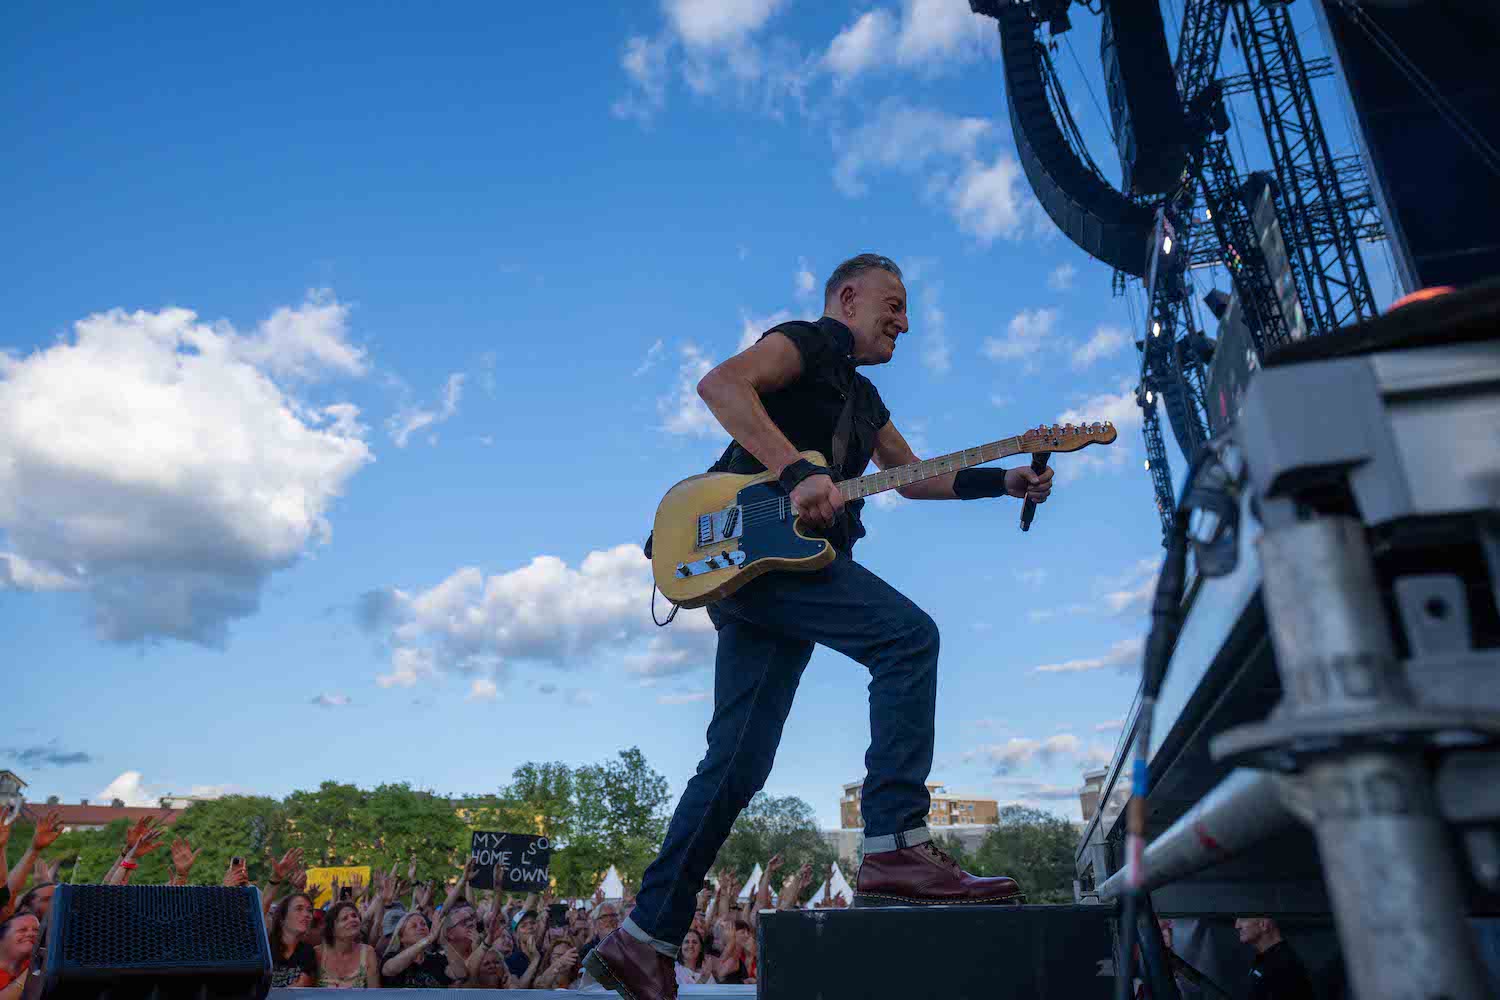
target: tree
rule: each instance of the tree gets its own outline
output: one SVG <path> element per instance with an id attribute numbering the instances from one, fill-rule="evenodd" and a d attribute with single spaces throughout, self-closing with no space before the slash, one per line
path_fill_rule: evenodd
<path id="1" fill-rule="evenodd" d="M 615 865 L 625 881 L 636 885 L 661 844 L 667 823 L 668 787 L 665 777 L 650 767 L 639 748 L 633 747 L 619 753 L 617 759 L 578 768 L 572 775 L 575 795 L 573 831 L 564 848 L 553 856 L 552 872 L 563 894 L 586 895 L 594 890 L 611 864 Z"/>
<path id="2" fill-rule="evenodd" d="M 974 874 L 990 876 L 1007 875 L 1017 880 L 1030 903 L 1072 902 L 1072 882 L 1074 875 L 1074 850 L 1079 836 L 1073 824 L 1049 813 L 1013 804 L 999 811 L 999 826 L 989 833 L 967 862 Z"/>
<path id="3" fill-rule="evenodd" d="M 811 863 L 814 874 L 813 882 L 804 893 L 804 902 L 820 886 L 829 868 L 837 858 L 836 850 L 823 839 L 815 821 L 813 808 L 796 796 L 776 798 L 762 792 L 756 794 L 734 823 L 729 837 L 717 856 L 714 869 L 732 869 L 740 878 L 747 878 L 757 863 L 763 864 L 775 854 L 781 854 L 785 861 L 783 875 L 793 874 L 803 863 Z M 778 893 L 782 886 L 774 884 L 773 891 Z"/>

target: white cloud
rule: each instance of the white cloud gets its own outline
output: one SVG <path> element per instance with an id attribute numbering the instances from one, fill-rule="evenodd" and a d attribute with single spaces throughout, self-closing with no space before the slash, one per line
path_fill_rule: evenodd
<path id="1" fill-rule="evenodd" d="M 1071 288 L 1076 274 L 1076 269 L 1073 264 L 1065 262 L 1051 271 L 1048 277 L 1047 282 L 1049 288 L 1056 291 L 1064 291 Z"/>
<path id="2" fill-rule="evenodd" d="M 946 315 L 937 303 L 937 290 L 929 287 L 924 290 L 923 299 L 922 327 L 918 334 L 921 347 L 920 360 L 928 370 L 938 374 L 946 374 L 951 368 L 951 349 L 946 330 Z"/>
<path id="3" fill-rule="evenodd" d="M 347 694 L 323 692 L 311 699 L 311 704 L 325 708 L 345 707 L 351 705 L 351 699 Z"/>
<path id="4" fill-rule="evenodd" d="M 1011 777 L 1002 777 L 995 781 L 996 788 L 1008 790 L 1012 794 L 1021 796 L 1021 800 L 1029 802 L 1035 800 L 1045 801 L 1076 800 L 1078 796 L 1078 789 L 1072 786 L 1057 785 L 1034 779 Z"/>
<path id="5" fill-rule="evenodd" d="M 915 174 L 933 167 L 950 168 L 955 160 L 965 162 L 973 160 L 979 141 L 990 133 L 992 126 L 987 119 L 955 116 L 932 109 L 914 107 L 896 99 L 887 99 L 880 104 L 873 118 L 851 132 L 835 132 L 834 145 L 837 156 L 833 179 L 840 191 L 851 197 L 862 195 L 867 189 L 864 174 L 873 169 L 889 169 Z"/>
<path id="6" fill-rule="evenodd" d="M 1065 410 L 1057 417 L 1057 422 L 1080 424 L 1107 421 L 1113 423 L 1118 433 L 1117 441 L 1108 445 L 1090 445 L 1079 451 L 1067 454 L 1064 461 L 1055 464 L 1058 485 L 1066 484 L 1091 471 L 1119 470 L 1126 467 L 1134 453 L 1132 446 L 1137 439 L 1142 420 L 1142 414 L 1133 389 L 1122 379 L 1119 393 L 1100 393 L 1086 398 L 1076 407 Z"/>
<path id="7" fill-rule="evenodd" d="M 1014 238 L 1020 235 L 1033 203 L 1018 161 L 1007 153 L 1000 153 L 992 163 L 972 162 L 967 164 L 949 193 L 950 209 L 961 231 L 975 236 L 986 246 L 999 237 Z"/>
<path id="8" fill-rule="evenodd" d="M 1060 757 L 1079 754 L 1082 745 L 1075 735 L 1068 733 L 1061 733 L 1042 739 L 1023 737 L 1014 737 L 1003 743 L 986 745 L 962 753 L 962 760 L 967 763 L 976 761 L 993 767 L 996 774 L 1009 774 L 1017 769 L 1037 763 L 1047 764 Z"/>
<path id="9" fill-rule="evenodd" d="M 903 0 L 899 21 L 889 10 L 879 8 L 863 13 L 833 39 L 823 58 L 824 65 L 841 81 L 846 81 L 864 72 L 890 66 L 931 71 L 947 69 L 985 52 L 998 52 L 998 36 L 986 20 L 967 9 L 965 5 L 944 0 Z"/>
<path id="10" fill-rule="evenodd" d="M 552 555 L 537 556 L 523 567 L 488 576 L 476 567 L 463 567 L 424 591 L 381 591 L 378 600 L 368 600 L 364 626 L 381 634 L 392 648 L 391 671 L 376 678 L 381 686 L 412 686 L 456 671 L 486 679 L 503 678 L 516 663 L 543 663 L 569 668 L 604 657 L 628 674 L 646 678 L 683 674 L 713 664 L 713 627 L 702 609 L 681 611 L 669 630 L 656 630 L 647 611 L 651 597 L 650 565 L 635 543 L 590 552 L 576 568 Z"/>
<path id="11" fill-rule="evenodd" d="M 719 46 L 738 41 L 760 29 L 783 4 L 784 0 L 664 0 L 664 8 L 670 25 L 686 44 L 697 46 Z"/>
<path id="12" fill-rule="evenodd" d="M 799 268 L 794 277 L 794 292 L 798 298 L 807 299 L 812 297 L 817 284 L 816 279 L 810 268 L 808 261 L 804 258 L 799 258 Z"/>
<path id="13" fill-rule="evenodd" d="M 757 317 L 743 310 L 741 312 L 741 329 L 736 351 L 743 351 L 757 342 L 762 334 L 772 328 L 793 318 L 789 310 L 778 310 L 767 316 Z"/>
<path id="14" fill-rule="evenodd" d="M 1107 325 L 1100 325 L 1089 340 L 1075 348 L 1072 354 L 1072 363 L 1074 368 L 1085 368 L 1100 359 L 1117 353 L 1128 341 L 1128 335 L 1118 327 Z"/>
<path id="15" fill-rule="evenodd" d="M 631 82 L 631 90 L 613 104 L 612 113 L 619 118 L 632 118 L 645 121 L 664 106 L 668 73 L 668 56 L 671 49 L 671 40 L 666 38 L 651 39 L 644 36 L 634 36 L 627 39 L 621 58 L 621 65 Z"/>
<path id="16" fill-rule="evenodd" d="M 640 376 L 652 369 L 659 360 L 665 349 L 664 341 L 658 338 L 648 349 L 642 362 L 634 372 L 634 376 Z"/>
<path id="17" fill-rule="evenodd" d="M 848 79 L 885 62 L 899 32 L 898 21 L 885 9 L 875 9 L 861 14 L 854 23 L 843 29 L 831 42 L 824 57 L 824 63 L 838 79 Z"/>
<path id="18" fill-rule="evenodd" d="M 1095 732 L 1114 732 L 1122 730 L 1125 722 L 1124 718 L 1120 718 L 1098 723 L 1093 727 Z"/>
<path id="19" fill-rule="evenodd" d="M 88 596 L 99 635 L 116 642 L 169 637 L 218 646 L 227 639 L 229 621 L 255 613 L 263 585 L 272 572 L 294 565 L 308 546 L 331 537 L 327 512 L 355 472 L 371 458 L 352 404 L 317 407 L 292 396 L 276 377 L 299 380 L 364 371 L 363 354 L 344 341 L 344 307 L 316 292 L 303 307 L 279 310 L 253 333 L 241 336 L 228 323 L 204 324 L 189 309 L 99 313 L 75 323 L 71 336 L 23 357 L 0 354 L 0 529 L 12 550 L 1 554 L 0 587 L 83 590 Z"/>
<path id="20" fill-rule="evenodd" d="M 96 800 L 106 804 L 116 799 L 121 799 L 126 807 L 154 807 L 158 806 L 163 793 L 144 783 L 142 772 L 133 770 L 127 770 L 119 775 L 97 794 Z"/>
<path id="21" fill-rule="evenodd" d="M 281 307 L 258 326 L 254 334 L 239 340 L 238 353 L 241 358 L 262 370 L 275 375 L 312 379 L 328 374 L 358 377 L 367 373 L 368 366 L 364 351 L 350 344 L 347 339 L 348 307 L 334 299 L 328 290 L 317 290 L 299 307 Z"/>
<path id="22" fill-rule="evenodd" d="M 989 337 L 984 340 L 982 350 L 986 357 L 994 361 L 1009 361 L 1028 357 L 1038 352 L 1045 344 L 1055 329 L 1059 313 L 1058 308 L 1037 308 L 1020 312 L 1010 320 L 1005 337 Z"/>
<path id="23" fill-rule="evenodd" d="M 699 691 L 675 694 L 665 694 L 657 697 L 657 703 L 661 705 L 678 705 L 705 702 L 711 698 L 711 693 L 706 691 Z"/>
<path id="24" fill-rule="evenodd" d="M 1077 659 L 1033 667 L 1034 672 L 1055 673 L 1084 672 L 1118 667 L 1123 672 L 1127 672 L 1138 665 L 1145 641 L 1137 636 L 1116 641 L 1107 653 L 1097 657 Z"/>
<path id="25" fill-rule="evenodd" d="M 462 373 L 452 373 L 445 381 L 441 399 L 435 408 L 404 406 L 387 421 L 388 430 L 393 441 L 398 448 L 404 448 L 414 433 L 447 421 L 456 414 L 466 376 Z"/>
<path id="26" fill-rule="evenodd" d="M 1147 614 L 1154 597 L 1160 563 L 1157 558 L 1144 558 L 1113 587 L 1106 591 L 1102 599 L 1109 614 L 1121 617 Z"/>
<path id="27" fill-rule="evenodd" d="M 697 384 L 714 366 L 714 361 L 694 344 L 687 344 L 681 348 L 681 356 L 676 383 L 672 391 L 657 400 L 658 411 L 662 419 L 662 428 L 670 434 L 705 436 L 722 435 L 722 429 L 697 392 Z"/>
<path id="28" fill-rule="evenodd" d="M 498 694 L 498 687 L 492 679 L 482 677 L 472 679 L 469 694 L 465 700 L 472 702 L 479 701 L 495 701 Z"/>

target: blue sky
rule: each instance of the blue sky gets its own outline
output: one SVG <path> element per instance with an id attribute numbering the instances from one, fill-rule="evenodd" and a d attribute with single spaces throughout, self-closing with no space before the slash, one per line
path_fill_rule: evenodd
<path id="1" fill-rule="evenodd" d="M 636 743 L 678 792 L 698 761 L 710 709 L 712 634 L 699 612 L 656 630 L 640 543 L 662 491 L 712 462 L 726 440 L 691 391 L 697 376 L 775 320 L 819 314 L 821 282 L 842 258 L 871 249 L 907 268 L 912 325 L 890 366 L 868 370 L 917 453 L 927 456 L 1007 436 L 1061 417 L 1116 420 L 1119 444 L 1056 459 L 1060 486 L 1024 537 L 1015 501 L 871 504 L 858 557 L 935 615 L 943 634 L 935 779 L 959 790 L 1076 814 L 1081 770 L 1109 756 L 1128 702 L 1159 535 L 1132 396 L 1131 303 L 1110 293 L 1110 272 L 1053 232 L 1031 199 L 1007 130 L 993 25 L 954 0 L 805 4 L 782 0 L 664 0 L 663 4 L 374 6 L 356 16 L 273 4 L 244 15 L 183 5 L 140 13 L 30 3 L 6 7 L 0 113 L 8 148 L 0 178 L 15 197 L 0 258 L 8 284 L 0 366 L 0 606 L 10 718 L 0 755 L 41 796 L 132 799 L 226 788 L 279 795 L 323 781 L 403 781 L 449 793 L 491 791 L 528 758 L 590 763 Z M 805 678 L 767 791 L 804 797 L 833 826 L 841 783 L 860 778 L 868 731 L 863 668 L 820 650 Z M 1101 96 L 1094 20 L 1083 13 L 1058 65 L 1099 162 L 1115 169 L 1089 88 Z"/>

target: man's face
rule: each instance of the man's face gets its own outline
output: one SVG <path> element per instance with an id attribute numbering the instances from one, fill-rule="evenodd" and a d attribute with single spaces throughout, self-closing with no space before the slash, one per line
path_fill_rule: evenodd
<path id="1" fill-rule="evenodd" d="M 884 364 L 892 359 L 897 337 L 909 329 L 906 291 L 900 278 L 884 270 L 874 269 L 862 273 L 839 292 L 834 315 L 849 327 L 854 336 L 854 355 L 858 364 Z"/>
<path id="2" fill-rule="evenodd" d="M 1242 918 L 1237 918 L 1234 924 L 1240 943 L 1252 945 L 1265 933 L 1268 922 L 1265 918 Z"/>
<path id="3" fill-rule="evenodd" d="M 594 919 L 594 930 L 597 937 L 602 938 L 613 932 L 619 926 L 620 920 L 618 913 L 612 906 L 606 905 L 599 910 Z"/>

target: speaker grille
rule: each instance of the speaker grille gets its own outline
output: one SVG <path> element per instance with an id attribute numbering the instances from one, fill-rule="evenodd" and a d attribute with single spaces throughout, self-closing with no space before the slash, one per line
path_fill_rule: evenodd
<path id="1" fill-rule="evenodd" d="M 211 967 L 226 971 L 260 969 L 269 964 L 257 892 L 247 888 L 139 886 L 61 886 L 53 907 L 59 909 L 58 937 L 48 943 L 56 956 L 52 966 L 60 970 L 162 970 L 185 967 Z"/>

